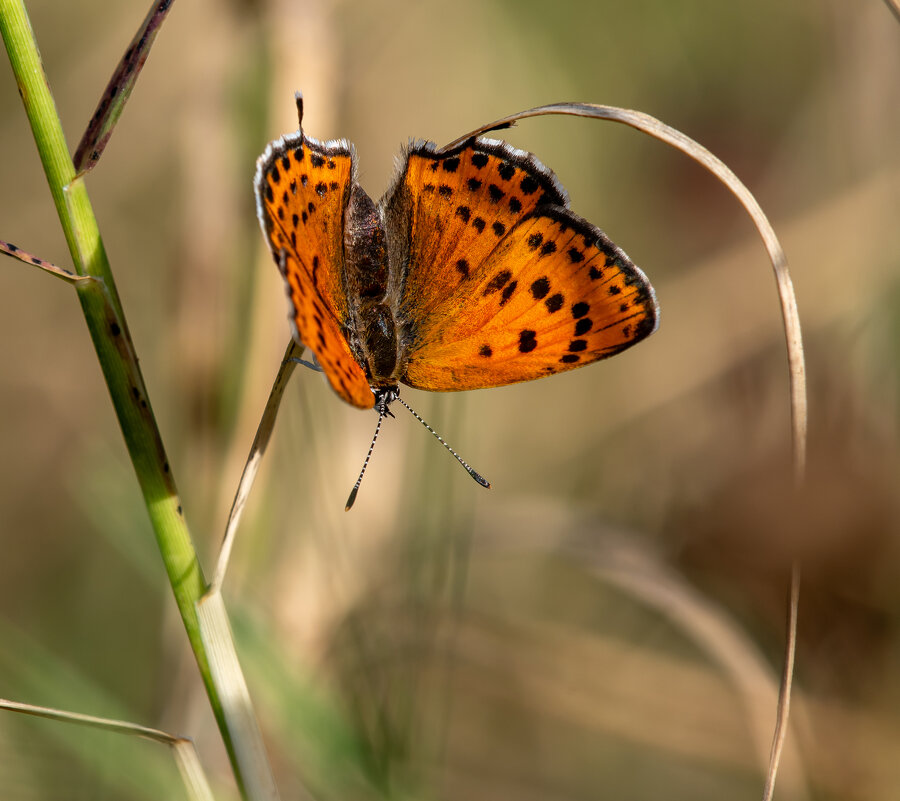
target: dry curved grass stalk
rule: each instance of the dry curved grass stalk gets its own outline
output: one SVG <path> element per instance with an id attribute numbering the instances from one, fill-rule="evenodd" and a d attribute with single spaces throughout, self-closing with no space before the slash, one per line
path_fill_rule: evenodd
<path id="1" fill-rule="evenodd" d="M 199 760 L 193 741 L 187 738 L 170 734 L 160 730 L 125 721 L 115 720 L 0 699 L 0 709 L 36 717 L 84 726 L 101 730 L 141 737 L 161 743 L 171 748 L 188 795 L 191 801 L 215 801 L 210 786 Z"/>
<path id="2" fill-rule="evenodd" d="M 741 203 L 753 221 L 766 247 L 774 272 L 781 305 L 789 365 L 792 432 L 792 461 L 795 484 L 801 484 L 805 475 L 808 425 L 807 391 L 802 336 L 795 294 L 785 254 L 771 225 L 753 195 L 724 163 L 705 148 L 679 131 L 644 113 L 618 107 L 579 103 L 560 103 L 541 106 L 507 116 L 469 132 L 444 147 L 443 151 L 452 149 L 473 136 L 510 127 L 520 120 L 532 117 L 551 115 L 564 115 L 606 120 L 625 124 L 651 136 L 683 152 L 721 181 Z M 787 614 L 787 634 L 776 722 L 763 797 L 764 801 L 771 800 L 788 726 L 796 637 L 800 582 L 800 566 L 794 562 L 791 573 Z M 894 0 L 886 0 L 896 12 Z"/>

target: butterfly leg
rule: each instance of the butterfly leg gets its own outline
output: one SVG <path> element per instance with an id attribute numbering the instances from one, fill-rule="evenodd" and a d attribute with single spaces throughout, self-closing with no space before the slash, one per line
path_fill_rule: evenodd
<path id="1" fill-rule="evenodd" d="M 325 372 L 313 354 L 313 361 L 311 362 L 301 358 L 295 357 L 288 359 L 288 361 L 296 363 L 308 368 L 316 372 Z"/>

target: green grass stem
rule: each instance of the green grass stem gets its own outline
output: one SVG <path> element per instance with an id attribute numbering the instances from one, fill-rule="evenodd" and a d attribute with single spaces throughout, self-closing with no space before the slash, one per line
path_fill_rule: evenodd
<path id="1" fill-rule="evenodd" d="M 244 788 L 218 692 L 198 628 L 195 604 L 205 592 L 207 586 L 183 513 L 178 493 L 139 367 L 98 227 L 83 179 L 75 180 L 76 175 L 23 0 L 0 0 L 0 29 L 77 274 L 96 279 L 80 283 L 75 287 L 145 502 L 173 592 L 213 710 L 234 767 L 239 786 Z"/>

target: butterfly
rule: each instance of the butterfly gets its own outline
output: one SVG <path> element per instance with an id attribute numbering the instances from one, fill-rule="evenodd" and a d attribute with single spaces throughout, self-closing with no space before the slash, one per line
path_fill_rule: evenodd
<path id="1" fill-rule="evenodd" d="M 650 335 L 658 325 L 658 306 L 653 288 L 641 270 L 599 229 L 569 209 L 567 194 L 553 173 L 532 155 L 500 141 L 477 135 L 446 151 L 427 141 L 411 141 L 402 152 L 396 174 L 382 198 L 376 204 L 358 184 L 355 147 L 346 140 L 318 141 L 302 132 L 302 95 L 297 94 L 299 130 L 270 143 L 258 160 L 255 183 L 258 217 L 271 253 L 285 281 L 293 338 L 311 350 L 334 391 L 346 402 L 361 409 L 375 408 L 383 418 L 399 395 L 399 384 L 430 391 L 457 391 L 501 386 L 557 374 L 616 354 Z"/>

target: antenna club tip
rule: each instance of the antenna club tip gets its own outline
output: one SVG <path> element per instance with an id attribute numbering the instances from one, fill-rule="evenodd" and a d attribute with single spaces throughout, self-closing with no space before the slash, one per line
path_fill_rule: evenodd
<path id="1" fill-rule="evenodd" d="M 350 511 L 355 502 L 357 496 L 358 488 L 354 487 L 351 492 L 346 503 L 345 507 L 345 511 Z"/>
<path id="2" fill-rule="evenodd" d="M 473 479 L 484 488 L 489 489 L 491 488 L 491 484 L 486 479 L 476 472 L 472 470 L 471 474 Z"/>

